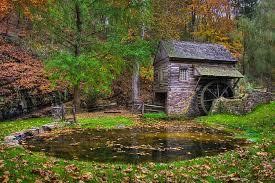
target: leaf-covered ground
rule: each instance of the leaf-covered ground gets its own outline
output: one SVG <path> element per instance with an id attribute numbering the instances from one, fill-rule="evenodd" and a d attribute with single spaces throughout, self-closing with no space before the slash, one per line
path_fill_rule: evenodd
<path id="1" fill-rule="evenodd" d="M 219 115 L 207 117 L 203 117 L 196 120 L 206 125 L 217 126 L 253 140 L 256 142 L 247 147 L 241 147 L 235 150 L 217 156 L 197 158 L 192 160 L 168 163 L 145 163 L 137 165 L 118 163 L 108 163 L 88 162 L 73 160 L 64 160 L 46 156 L 42 153 L 34 153 L 21 148 L 11 148 L 1 144 L 0 153 L 0 180 L 3 182 L 274 182 L 275 178 L 273 166 L 274 160 L 274 120 L 275 102 L 260 107 L 250 114 L 243 116 L 239 116 Z M 80 124 L 90 128 L 99 127 L 93 123 L 100 124 L 100 127 L 114 127 L 120 124 L 130 125 L 137 124 L 131 118 L 119 117 L 112 118 L 99 117 L 95 119 L 80 119 Z M 47 122 L 48 119 L 36 119 L 37 121 L 30 125 L 30 121 L 20 121 L 0 123 L 0 127 L 1 131 L 0 135 L 1 139 L 6 135 L 14 131 L 22 130 L 34 125 L 41 125 Z M 157 122 L 156 117 L 153 121 Z"/>

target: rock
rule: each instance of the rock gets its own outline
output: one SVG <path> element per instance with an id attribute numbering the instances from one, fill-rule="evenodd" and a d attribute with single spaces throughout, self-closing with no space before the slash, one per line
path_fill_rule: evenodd
<path id="1" fill-rule="evenodd" d="M 11 135 L 12 136 L 6 136 L 4 139 L 4 141 L 6 144 L 14 146 L 19 145 L 19 140 L 16 139 L 16 137 Z"/>
<path id="2" fill-rule="evenodd" d="M 48 125 L 43 125 L 42 128 L 44 131 L 50 131 L 58 127 L 56 126 L 58 125 L 50 124 L 46 124 Z"/>
<path id="3" fill-rule="evenodd" d="M 38 129 L 40 128 L 32 128 L 30 129 L 25 132 L 25 136 L 31 136 L 38 135 L 40 130 Z"/>
<path id="4" fill-rule="evenodd" d="M 117 125 L 118 130 L 119 129 L 122 129 L 126 127 L 125 125 L 121 124 Z"/>
<path id="5" fill-rule="evenodd" d="M 4 139 L 4 143 L 8 145 L 15 146 L 20 146 L 21 141 L 25 140 L 26 138 L 31 137 L 37 135 L 46 131 L 50 131 L 59 127 L 61 127 L 61 125 L 56 123 L 54 123 L 50 124 L 44 125 L 40 128 L 38 128 L 34 127 L 22 132 L 17 132 L 5 137 Z"/>

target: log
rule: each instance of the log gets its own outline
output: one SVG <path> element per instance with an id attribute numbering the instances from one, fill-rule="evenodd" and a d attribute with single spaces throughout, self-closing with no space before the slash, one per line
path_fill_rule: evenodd
<path id="1" fill-rule="evenodd" d="M 123 113 L 120 111 L 104 111 L 104 113 Z"/>

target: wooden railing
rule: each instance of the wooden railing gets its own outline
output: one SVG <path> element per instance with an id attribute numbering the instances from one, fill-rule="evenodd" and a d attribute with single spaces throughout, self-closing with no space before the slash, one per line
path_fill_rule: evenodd
<path id="1" fill-rule="evenodd" d="M 140 114 L 149 113 L 156 113 L 163 112 L 165 111 L 165 107 L 160 105 L 148 104 L 143 103 L 145 102 L 141 102 L 133 104 L 132 112 L 133 111 L 135 113 L 142 113 Z"/>
<path id="2" fill-rule="evenodd" d="M 64 121 L 76 123 L 76 112 L 75 107 L 66 107 L 66 106 L 62 104 L 62 105 L 57 106 L 53 106 L 52 109 L 52 116 L 54 121 Z"/>

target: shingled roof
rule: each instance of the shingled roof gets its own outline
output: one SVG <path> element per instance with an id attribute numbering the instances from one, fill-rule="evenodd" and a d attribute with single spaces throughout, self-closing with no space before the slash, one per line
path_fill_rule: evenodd
<path id="1" fill-rule="evenodd" d="M 237 60 L 231 55 L 230 51 L 225 48 L 224 46 L 216 44 L 202 43 L 194 42 L 180 41 L 161 41 L 161 44 L 170 58 L 181 58 L 199 60 L 221 61 L 236 62 Z"/>

